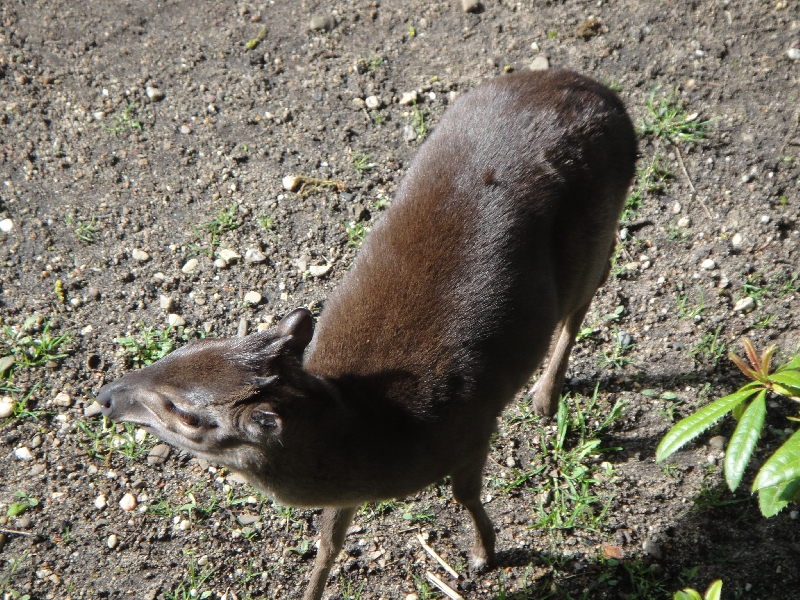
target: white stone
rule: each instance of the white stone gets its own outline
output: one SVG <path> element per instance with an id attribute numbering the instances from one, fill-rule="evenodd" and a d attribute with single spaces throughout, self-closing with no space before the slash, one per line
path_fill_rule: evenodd
<path id="1" fill-rule="evenodd" d="M 714 260 L 710 259 L 705 259 L 701 264 L 701 268 L 705 270 L 712 270 L 716 268 L 716 264 Z"/>
<path id="2" fill-rule="evenodd" d="M 733 310 L 736 312 L 748 312 L 755 308 L 755 300 L 751 297 L 748 296 L 737 301 L 735 305 Z"/>
<path id="3" fill-rule="evenodd" d="M 69 394 L 65 392 L 61 392 L 56 395 L 54 400 L 54 404 L 58 406 L 64 407 L 68 407 L 72 405 L 72 400 Z"/>
<path id="4" fill-rule="evenodd" d="M 244 299 L 245 302 L 250 304 L 257 305 L 262 301 L 262 296 L 259 292 L 255 291 L 250 291 L 245 294 Z"/>
<path id="5" fill-rule="evenodd" d="M 533 60 L 529 66 L 529 69 L 534 71 L 547 70 L 550 66 L 548 58 L 542 55 L 537 57 Z"/>
<path id="6" fill-rule="evenodd" d="M 219 269 L 223 269 L 227 267 L 228 265 L 226 261 L 220 258 L 216 258 L 213 263 L 216 268 Z"/>
<path id="7" fill-rule="evenodd" d="M 109 549 L 112 549 L 116 547 L 118 543 L 118 537 L 116 534 L 112 534 L 108 537 L 107 541 L 107 545 Z"/>
<path id="8" fill-rule="evenodd" d="M 282 182 L 283 188 L 288 191 L 294 191 L 300 186 L 301 180 L 298 176 L 288 175 L 283 177 Z"/>
<path id="9" fill-rule="evenodd" d="M 74 297 L 70 299 L 70 304 L 74 307 L 79 308 L 82 304 L 82 299 L 79 297 Z"/>
<path id="10" fill-rule="evenodd" d="M 271 326 L 266 323 L 259 323 L 257 326 L 257 332 L 262 332 L 268 330 Z"/>
<path id="11" fill-rule="evenodd" d="M 185 124 L 180 127 L 180 132 L 187 135 L 191 133 L 192 131 L 191 127 Z"/>
<path id="12" fill-rule="evenodd" d="M 416 90 L 412 90 L 411 92 L 406 92 L 402 94 L 399 104 L 404 106 L 416 104 L 418 99 L 418 95 Z"/>
<path id="13" fill-rule="evenodd" d="M 245 261 L 247 262 L 256 264 L 266 262 L 266 256 L 262 252 L 257 249 L 247 249 L 245 256 Z"/>
<path id="14" fill-rule="evenodd" d="M 462 0 L 462 8 L 464 12 L 469 13 L 474 12 L 479 10 L 481 6 L 480 0 Z"/>
<path id="15" fill-rule="evenodd" d="M 739 233 L 735 233 L 731 239 L 731 243 L 734 248 L 739 248 L 741 247 L 743 242 L 743 238 L 741 234 Z"/>
<path id="16" fill-rule="evenodd" d="M 199 262 L 197 258 L 192 258 L 185 263 L 181 270 L 183 273 L 188 274 L 193 272 L 198 268 Z"/>
<path id="17" fill-rule="evenodd" d="M 0 231 L 5 232 L 5 233 L 9 232 L 13 229 L 14 225 L 12 220 L 8 218 L 1 220 L 0 221 Z"/>
<path id="18" fill-rule="evenodd" d="M 800 49 L 796 48 L 790 48 L 787 52 L 787 56 L 792 60 L 800 60 Z"/>
<path id="19" fill-rule="evenodd" d="M 171 310 L 173 304 L 173 300 L 170 296 L 160 295 L 159 298 L 159 305 L 161 309 L 167 311 Z"/>
<path id="20" fill-rule="evenodd" d="M 164 98 L 164 93 L 159 89 L 155 87 L 148 86 L 146 89 L 146 93 L 149 98 L 154 101 L 158 101 Z"/>
<path id="21" fill-rule="evenodd" d="M 374 95 L 365 98 L 365 104 L 368 109 L 377 109 L 381 107 L 382 103 L 381 99 Z"/>
<path id="22" fill-rule="evenodd" d="M 5 397 L 0 398 L 0 419 L 5 419 L 12 415 L 14 410 L 15 403 L 12 397 L 8 396 L 3 396 Z"/>
<path id="23" fill-rule="evenodd" d="M 685 228 L 690 226 L 691 222 L 691 220 L 687 217 L 681 217 L 677 222 L 677 226 L 680 228 Z"/>
<path id="24" fill-rule="evenodd" d="M 675 202 L 672 208 L 672 212 L 675 214 L 679 214 L 681 212 L 682 208 L 681 204 L 679 202 Z"/>
<path id="25" fill-rule="evenodd" d="M 217 253 L 219 258 L 223 260 L 229 264 L 236 261 L 242 257 L 235 250 L 228 248 L 222 248 Z"/>
<path id="26" fill-rule="evenodd" d="M 191 522 L 185 519 L 180 521 L 179 525 L 179 529 L 182 531 L 186 531 L 190 529 L 191 527 Z"/>
<path id="27" fill-rule="evenodd" d="M 14 450 L 14 455 L 16 459 L 24 461 L 28 461 L 33 459 L 30 449 L 24 446 Z"/>
<path id="28" fill-rule="evenodd" d="M 323 265 L 319 266 L 315 265 L 311 265 L 308 269 L 311 275 L 315 277 L 320 277 L 324 275 L 331 269 L 331 265 Z"/>
<path id="29" fill-rule="evenodd" d="M 184 326 L 186 322 L 181 316 L 177 314 L 172 313 L 168 315 L 168 323 L 170 327 L 177 327 Z"/>
<path id="30" fill-rule="evenodd" d="M 132 252 L 133 259 L 139 262 L 145 262 L 150 259 L 150 255 L 146 251 L 139 249 L 134 249 Z"/>
<path id="31" fill-rule="evenodd" d="M 120 501 L 119 505 L 122 510 L 127 512 L 131 511 L 135 509 L 137 505 L 137 501 L 135 496 L 131 493 L 126 493 Z"/>
<path id="32" fill-rule="evenodd" d="M 107 499 L 105 495 L 104 494 L 100 494 L 94 501 L 94 505 L 98 510 L 102 510 L 106 508 L 107 504 Z"/>

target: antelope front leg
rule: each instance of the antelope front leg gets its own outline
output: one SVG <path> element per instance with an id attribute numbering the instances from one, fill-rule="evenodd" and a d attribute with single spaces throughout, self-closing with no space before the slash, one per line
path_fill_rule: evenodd
<path id="1" fill-rule="evenodd" d="M 355 513 L 357 507 L 347 507 L 343 508 L 324 508 L 322 518 L 319 547 L 310 581 L 304 595 L 303 600 L 320 600 L 322 596 L 326 582 L 334 561 L 341 550 L 343 545 L 347 529 L 350 524 Z"/>

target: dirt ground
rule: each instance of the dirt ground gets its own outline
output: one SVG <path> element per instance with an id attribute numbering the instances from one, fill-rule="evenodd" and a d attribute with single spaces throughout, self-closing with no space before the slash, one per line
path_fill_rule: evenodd
<path id="1" fill-rule="evenodd" d="M 360 511 L 326 589 L 332 598 L 443 598 L 424 575 L 430 570 L 466 598 L 660 599 L 689 584 L 699 589 L 722 577 L 724 599 L 800 599 L 800 526 L 796 504 L 767 521 L 748 492 L 754 468 L 734 495 L 720 477 L 721 439 L 733 430 L 730 418 L 662 465 L 654 462 L 655 447 L 674 420 L 744 383 L 726 354 L 748 336 L 760 347 L 776 343 L 781 361 L 798 351 L 798 204 L 800 32 L 797 1 L 701 0 L 673 2 L 488 0 L 468 14 L 459 1 L 195 2 L 164 0 L 62 2 L 7 0 L 0 5 L 0 356 L 17 356 L 0 383 L 12 415 L 0 420 L 0 581 L 5 598 L 299 598 L 313 559 L 319 512 L 275 506 L 231 473 L 173 449 L 165 459 L 159 442 L 132 428 L 105 423 L 92 405 L 99 387 L 175 346 L 206 335 L 231 336 L 268 325 L 297 305 L 318 310 L 350 263 L 364 234 L 387 207 L 407 166 L 452 99 L 486 79 L 535 66 L 570 67 L 616 88 L 638 126 L 670 106 L 697 136 L 689 140 L 642 130 L 640 173 L 624 223 L 611 279 L 598 294 L 573 353 L 567 384 L 571 412 L 562 446 L 556 427 L 528 415 L 528 388 L 502 418 L 486 472 L 485 501 L 498 530 L 499 567 L 473 574 L 465 565 L 472 533 L 466 512 L 452 501 L 449 485 L 434 486 L 415 497 L 366 506 Z M 758 463 L 792 430 L 796 404 L 772 398 Z M 460 574 L 456 580 L 425 553 L 418 533 Z M 285 190 L 286 176 L 300 177 L 301 188 Z"/>

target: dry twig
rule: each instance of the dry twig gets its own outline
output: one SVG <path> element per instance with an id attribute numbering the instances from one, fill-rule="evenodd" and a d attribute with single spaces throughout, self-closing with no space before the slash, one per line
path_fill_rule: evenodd
<path id="1" fill-rule="evenodd" d="M 420 543 L 425 550 L 429 554 L 438 561 L 441 566 L 453 577 L 458 580 L 459 574 L 442 559 L 440 555 L 433 550 L 423 539 L 422 535 L 417 534 L 417 538 Z"/>
<path id="2" fill-rule="evenodd" d="M 454 590 L 435 575 L 427 570 L 426 572 L 426 576 L 428 579 L 430 581 L 446 595 L 453 600 L 463 600 L 463 597 Z"/>

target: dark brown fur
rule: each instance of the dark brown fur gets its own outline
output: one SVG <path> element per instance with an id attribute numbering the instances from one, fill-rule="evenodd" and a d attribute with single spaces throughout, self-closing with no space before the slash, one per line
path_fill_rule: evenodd
<path id="1" fill-rule="evenodd" d="M 618 219 L 634 170 L 636 147 L 634 131 L 619 99 L 603 85 L 568 71 L 522 73 L 492 80 L 460 98 L 444 117 L 411 166 L 389 211 L 375 226 L 353 266 L 326 305 L 312 339 L 313 323 L 307 310 L 294 310 L 274 329 L 242 339 L 206 341 L 183 348 L 155 364 L 105 387 L 98 398 L 109 416 L 150 426 L 163 439 L 247 474 L 253 483 L 285 503 L 304 506 L 324 506 L 320 549 L 305 599 L 318 599 L 356 507 L 365 501 L 407 496 L 450 474 L 454 495 L 471 513 L 477 534 L 472 554 L 475 567 L 493 562 L 494 529 L 480 502 L 481 476 L 496 418 L 553 347 L 535 396 L 536 411 L 549 416 L 555 412 L 571 346 L 594 293 L 606 278 Z"/>

